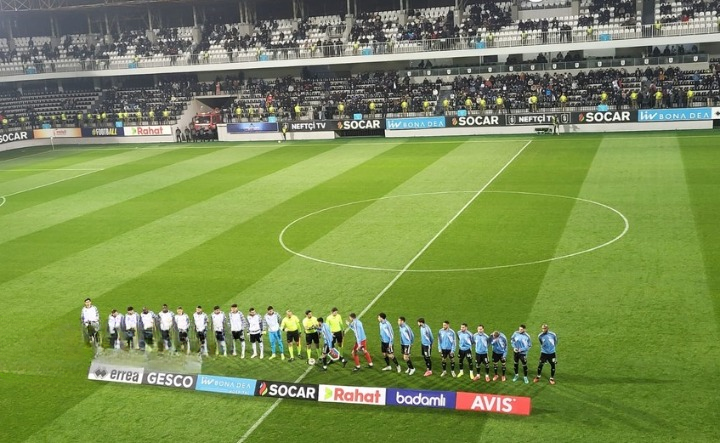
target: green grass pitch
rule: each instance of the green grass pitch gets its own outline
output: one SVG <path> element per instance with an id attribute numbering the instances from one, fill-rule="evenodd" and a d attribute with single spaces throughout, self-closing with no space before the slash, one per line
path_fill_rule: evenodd
<path id="1" fill-rule="evenodd" d="M 466 137 L 434 139 L 347 139 L 325 142 L 116 146 L 27 150 L 0 154 L 0 327 L 0 442 L 135 441 L 271 442 L 301 439 L 406 440 L 469 442 L 549 439 L 556 441 L 718 441 L 720 355 L 720 138 L 715 132 L 576 135 L 557 137 Z M 322 404 L 283 400 L 269 413 L 276 400 L 87 381 L 92 351 L 81 342 L 78 320 L 83 298 L 90 296 L 105 320 L 111 308 L 212 305 L 286 309 L 327 314 L 334 305 L 344 315 L 363 312 L 371 354 L 379 360 L 377 312 L 385 311 L 393 322 L 403 314 L 416 331 L 415 318 L 423 316 L 435 331 L 446 318 L 456 330 L 462 322 L 510 333 L 525 322 L 535 342 L 530 355 L 530 375 L 535 373 L 539 347 L 536 339 L 541 323 L 547 322 L 559 336 L 557 386 L 547 384 L 548 366 L 541 384 L 471 382 L 467 379 L 423 378 L 419 349 L 413 357 L 420 370 L 413 376 L 367 369 L 356 374 L 333 365 L 326 374 L 297 362 L 208 357 L 202 364 L 202 373 L 313 383 L 480 391 L 533 397 L 530 417 L 437 410 Z"/>

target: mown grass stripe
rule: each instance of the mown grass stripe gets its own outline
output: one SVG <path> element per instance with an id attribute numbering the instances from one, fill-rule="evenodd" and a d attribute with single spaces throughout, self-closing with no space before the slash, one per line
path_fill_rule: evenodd
<path id="1" fill-rule="evenodd" d="M 0 159 L 0 190 L 6 182 L 34 175 L 38 173 L 43 169 L 49 170 L 75 168 L 89 168 L 86 166 L 77 166 L 80 164 L 94 161 L 118 153 L 112 153 L 96 151 L 74 151 L 70 152 L 56 151 L 51 151 L 47 152 L 40 152 L 27 158 L 23 157 L 17 157 L 4 161 Z M 89 169 L 98 169 L 94 166 Z M 43 157 L 39 157 L 42 153 Z"/>
<path id="2" fill-rule="evenodd" d="M 89 159 L 73 164 L 73 168 L 90 169 L 110 169 L 116 166 L 127 165 L 145 160 L 150 163 L 149 158 L 162 154 L 162 152 L 144 151 L 134 151 L 117 152 L 109 155 L 106 153 L 102 153 Z M 0 195 L 14 194 L 52 182 L 62 178 L 78 175 L 77 173 L 72 171 L 51 170 L 49 171 L 39 172 L 4 182 L 0 186 Z"/>
<path id="3" fill-rule="evenodd" d="M 705 266 L 705 273 L 708 283 L 715 314 L 716 323 L 720 328 L 720 231 L 717 227 L 720 216 L 720 176 L 717 172 L 717 165 L 715 159 L 717 152 L 716 143 L 707 143 L 707 141 L 691 139 L 683 137 L 679 139 L 686 179 L 691 201 L 696 227 L 700 240 Z"/>
<path id="4" fill-rule="evenodd" d="M 123 291 L 128 281 L 133 281 L 182 254 L 261 214 L 304 190 L 358 165 L 389 148 L 377 147 L 360 150 L 337 148 L 328 150 L 329 146 L 288 151 L 285 155 L 295 159 L 303 158 L 302 151 L 318 154 L 310 158 L 217 195 L 212 194 L 212 183 L 208 184 L 207 199 L 108 240 L 13 280 L 0 285 L 0 294 L 13 294 L 14 299 L 37 302 L 60 314 L 55 322 L 45 330 L 44 334 L 59 334 L 72 341 L 77 335 L 77 323 L 71 319 L 76 317 L 78 294 L 92 294 L 102 306 L 153 303 L 155 299 L 182 290 L 182 284 L 187 278 L 196 280 L 193 290 L 196 294 L 212 279 L 211 267 L 206 274 L 199 274 L 197 259 L 192 264 L 195 269 L 185 276 L 185 269 L 177 269 L 170 266 L 172 275 L 167 282 L 160 282 L 149 294 L 144 283 L 144 290 L 130 294 Z M 74 360 L 65 354 L 54 360 L 59 372 L 75 372 Z M 25 354 L 26 349 L 9 339 L 0 337 L 7 354 L 19 356 Z M 21 305 L 17 305 L 17 312 L 7 314 L 11 318 L 22 311 Z M 42 346 L 41 342 L 32 342 L 30 347 Z M 166 285 L 176 287 L 170 292 L 165 291 Z M 108 302 L 102 302 L 103 298 L 113 296 Z M 76 358 L 84 353 L 79 349 Z M 3 361 L 1 368 L 8 368 Z"/>
<path id="5" fill-rule="evenodd" d="M 0 212 L 0 221 L 9 227 L 0 233 L 0 243 L 9 241 L 95 211 L 99 210 L 224 166 L 266 152 L 264 149 L 237 151 L 232 150 L 182 151 L 174 151 L 149 160 L 139 160 L 137 164 L 101 171 L 96 179 L 80 181 L 76 180 L 36 190 L 16 198 L 10 197 Z"/>
<path id="6" fill-rule="evenodd" d="M 630 154 L 624 142 L 616 139 L 603 141 L 581 192 L 582 196 L 611 202 L 623 210 L 632 224 L 628 235 L 612 247 L 572 261 L 551 263 L 528 322 L 535 337 L 542 322 L 550 322 L 561 338 L 559 353 L 558 389 L 544 388 L 537 403 L 544 409 L 560 403 L 563 407 L 534 424 L 541 434 L 568 423 L 578 424 L 591 421 L 598 426 L 611 428 L 630 440 L 664 440 L 669 433 L 694 441 L 708 441 L 715 432 L 714 425 L 695 415 L 692 411 L 713 408 L 720 391 L 717 387 L 698 382 L 703 376 L 717 371 L 720 348 L 695 339 L 703 335 L 717 344 L 718 330 L 711 311 L 696 228 L 694 223 L 677 140 L 669 139 L 637 141 Z M 518 436 L 509 425 L 490 429 L 483 437 Z M 583 433 L 574 425 L 567 435 L 571 439 L 583 439 Z M 579 212 L 568 223 L 593 223 Z M 627 351 L 632 355 L 620 363 L 617 357 Z M 677 333 L 671 325 L 683 325 Z M 594 361 L 588 374 L 587 361 Z M 665 350 L 672 353 L 670 365 Z M 564 238 L 562 242 L 574 242 L 574 238 Z M 674 353 L 675 342 L 682 348 Z"/>
<path id="7" fill-rule="evenodd" d="M 297 170 L 297 176 L 278 177 L 255 191 L 249 189 L 241 194 L 262 194 L 262 200 L 275 199 L 284 196 L 285 200 L 276 205 L 260 202 L 238 202 L 253 206 L 262 205 L 266 208 L 218 235 L 177 257 L 113 290 L 100 298 L 98 302 L 108 306 L 138 299 L 152 306 L 168 299 L 171 293 L 172 302 L 189 306 L 197 302 L 198 294 L 214 294 L 222 299 L 234 297 L 238 292 L 258 281 L 291 258 L 277 246 L 277 233 L 287 218 L 313 207 L 370 193 L 383 195 L 454 148 L 450 146 L 439 149 L 431 147 L 419 148 L 407 143 L 394 148 L 386 145 L 371 145 L 364 147 L 340 148 L 328 154 L 324 160 Z M 104 403 L 108 399 L 103 395 L 94 395 L 73 410 L 81 411 L 90 404 Z M 361 186 L 369 176 L 383 177 L 372 189 Z M 311 176 L 315 184 L 312 188 L 298 186 L 298 181 L 307 182 Z M 142 297 L 138 296 L 140 288 L 146 288 L 151 283 L 156 289 L 152 294 L 142 290 Z M 417 161 L 407 161 L 410 151 L 416 156 Z M 348 157 L 363 158 L 362 162 L 350 161 Z M 387 174 L 388 166 L 392 165 L 393 174 Z M 329 231 L 335 225 L 329 224 L 324 228 Z M 177 407 L 183 408 L 188 405 L 178 403 Z M 237 253 L 246 250 L 246 255 Z M 234 430 L 228 430 L 231 436 Z"/>
<path id="8" fill-rule="evenodd" d="M 0 243 L 0 256 L 14 257 L 14 267 L 0 267 L 0 282 L 6 282 L 89 248 L 215 196 L 304 160 L 328 148 L 306 148 L 286 153 L 275 150 L 247 158 L 253 152 L 224 151 L 209 153 L 201 158 L 194 156 L 187 160 L 145 173 L 143 182 L 140 176 L 134 176 L 132 180 L 125 180 L 125 187 L 114 182 L 115 187 L 122 186 L 123 198 L 130 192 L 139 191 L 144 193 L 128 200 L 119 197 L 120 202 L 4 243 Z M 128 187 L 131 181 L 137 185 L 135 189 Z M 37 249 L 42 249 L 42 255 L 38 256 Z M 76 213 L 82 210 L 78 207 L 74 207 Z M 106 204 L 113 200 L 107 199 L 102 204 Z"/>

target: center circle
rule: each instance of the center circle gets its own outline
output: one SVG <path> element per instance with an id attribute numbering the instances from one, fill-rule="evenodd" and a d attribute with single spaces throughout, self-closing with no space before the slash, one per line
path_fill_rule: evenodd
<path id="1" fill-rule="evenodd" d="M 629 221 L 620 211 L 608 205 L 595 201 L 578 197 L 541 193 L 514 191 L 483 191 L 482 194 L 501 194 L 571 200 L 595 206 L 611 214 L 622 223 L 622 229 L 613 237 L 590 246 L 551 257 L 534 260 L 521 261 L 514 263 L 462 268 L 410 269 L 382 266 L 368 266 L 314 256 L 300 252 L 287 245 L 286 238 L 293 227 L 298 227 L 302 222 L 329 212 L 353 206 L 395 199 L 464 194 L 479 195 L 477 191 L 440 191 L 434 192 L 396 195 L 350 202 L 332 206 L 312 212 L 294 220 L 283 228 L 278 237 L 280 245 L 287 251 L 301 258 L 328 265 L 369 271 L 421 273 L 462 272 L 480 271 L 525 266 L 550 262 L 573 257 L 592 252 L 612 244 L 621 239 L 629 231 Z"/>

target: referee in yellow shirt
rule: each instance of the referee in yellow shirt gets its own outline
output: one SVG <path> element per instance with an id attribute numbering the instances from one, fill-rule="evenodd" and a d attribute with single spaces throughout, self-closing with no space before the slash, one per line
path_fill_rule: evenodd
<path id="1" fill-rule="evenodd" d="M 288 346 L 290 357 L 289 362 L 294 361 L 294 357 L 293 342 L 297 348 L 298 356 L 301 357 L 300 336 L 300 328 L 301 324 L 299 319 L 289 310 L 286 311 L 286 317 L 281 322 L 280 329 L 286 332 Z"/>
<path id="2" fill-rule="evenodd" d="M 333 340 L 332 347 L 334 347 L 340 351 L 342 351 L 343 341 L 343 320 L 336 307 L 333 307 L 329 316 L 325 320 L 329 327 L 333 335 Z"/>
<path id="3" fill-rule="evenodd" d="M 310 364 L 312 346 L 316 351 L 319 360 L 320 357 L 319 342 L 319 332 L 318 334 L 319 324 L 317 318 L 314 317 L 311 310 L 307 310 L 305 313 L 305 317 L 302 321 L 302 325 L 305 332 L 306 340 L 306 349 L 308 360 L 308 364 Z"/>

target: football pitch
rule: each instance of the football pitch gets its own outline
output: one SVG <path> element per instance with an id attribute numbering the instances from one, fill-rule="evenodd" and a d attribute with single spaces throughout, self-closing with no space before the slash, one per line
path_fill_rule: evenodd
<path id="1" fill-rule="evenodd" d="M 717 441 L 720 391 L 720 135 L 710 132 L 403 139 L 343 139 L 325 142 L 176 144 L 38 148 L 0 154 L 0 320 L 0 442 L 112 441 L 263 442 L 308 440 L 351 441 L 408 440 L 468 442 L 548 439 L 555 441 Z M 526 417 L 437 409 L 378 407 L 235 396 L 86 380 L 93 351 L 82 342 L 79 317 L 84 297 L 92 297 L 105 327 L 109 310 L 147 306 L 157 313 L 163 303 L 187 308 L 238 305 L 245 313 L 252 305 L 262 314 L 267 306 L 325 317 L 334 305 L 345 318 L 352 311 L 362 316 L 376 368 L 357 372 L 332 364 L 326 373 L 301 361 L 267 360 L 256 360 L 211 356 L 202 360 L 202 373 L 292 382 L 478 392 L 532 397 L 532 414 Z M 386 312 L 394 327 L 397 316 L 405 316 L 417 335 L 416 319 L 423 316 L 436 333 L 445 319 L 456 331 L 463 322 L 510 335 L 523 322 L 534 341 L 528 361 L 531 380 L 537 369 L 540 325 L 546 322 L 559 337 L 556 385 L 549 385 L 547 364 L 540 383 L 512 383 L 512 358 L 506 383 L 440 377 L 440 360 L 434 348 L 434 375 L 427 378 L 417 342 L 413 353 L 416 375 L 382 372 L 377 313 Z M 343 350 L 348 358 L 352 332 Z"/>

